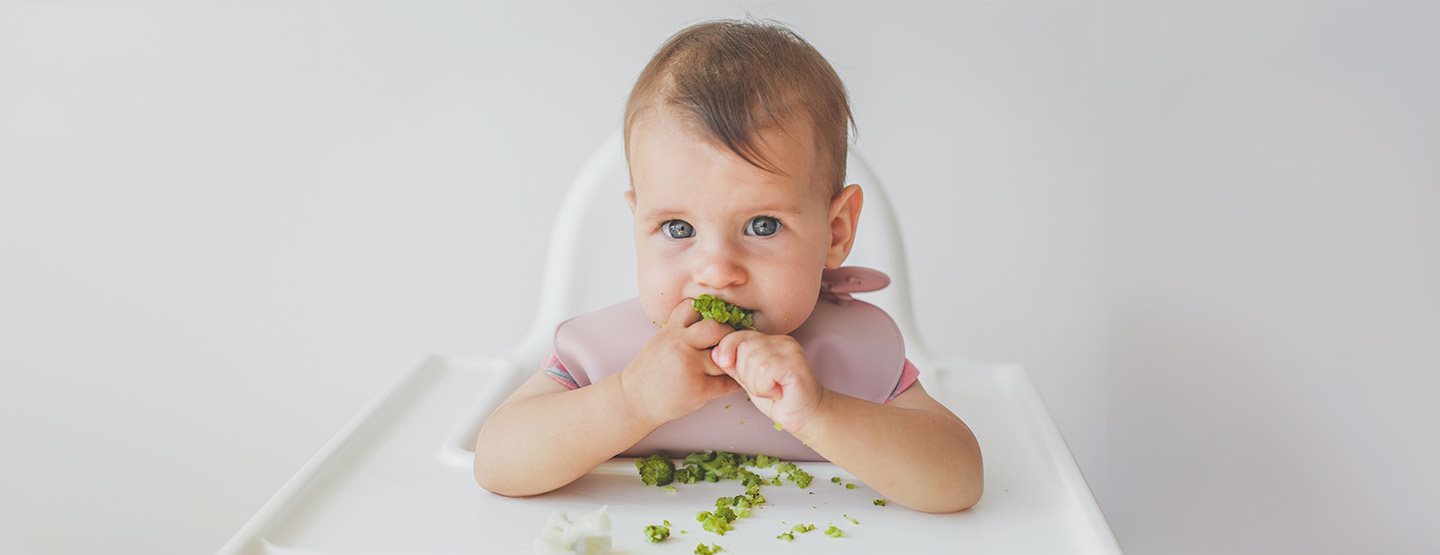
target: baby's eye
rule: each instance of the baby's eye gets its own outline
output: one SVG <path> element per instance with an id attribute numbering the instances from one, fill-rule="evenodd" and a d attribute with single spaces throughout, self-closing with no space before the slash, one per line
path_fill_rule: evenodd
<path id="1" fill-rule="evenodd" d="M 668 237 L 675 239 L 689 238 L 695 233 L 692 225 L 682 220 L 669 220 L 661 224 L 662 232 Z"/>
<path id="2" fill-rule="evenodd" d="M 767 216 L 759 216 L 751 220 L 746 227 L 747 234 L 762 236 L 768 236 L 773 235 L 778 232 L 781 227 L 780 221 L 773 217 Z"/>

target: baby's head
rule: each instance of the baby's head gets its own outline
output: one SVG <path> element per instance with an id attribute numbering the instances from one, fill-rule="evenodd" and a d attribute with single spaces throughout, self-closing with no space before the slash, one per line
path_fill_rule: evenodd
<path id="1" fill-rule="evenodd" d="M 808 319 L 818 297 L 822 269 L 839 267 L 850 253 L 862 203 L 859 185 L 844 185 L 848 131 L 853 125 L 844 86 L 831 66 L 811 45 L 782 25 L 745 21 L 713 21 L 692 25 L 671 37 L 643 70 L 629 97 L 624 118 L 625 146 L 632 187 L 625 194 L 634 215 L 640 299 L 650 319 L 662 323 L 681 299 L 708 293 L 753 310 L 755 327 L 765 334 L 786 334 Z"/>

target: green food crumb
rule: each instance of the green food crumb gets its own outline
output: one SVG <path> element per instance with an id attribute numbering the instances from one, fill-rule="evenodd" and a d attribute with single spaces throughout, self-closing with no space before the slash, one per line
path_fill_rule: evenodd
<path id="1" fill-rule="evenodd" d="M 797 486 L 802 489 L 808 488 L 813 479 L 813 475 L 810 474 L 802 469 L 797 469 L 788 476 L 790 480 L 796 483 Z"/>
<path id="2" fill-rule="evenodd" d="M 739 425 L 743 426 L 745 423 L 746 419 L 747 418 L 743 417 L 739 419 Z"/>
<path id="3" fill-rule="evenodd" d="M 851 517 L 847 514 L 842 514 L 842 516 L 851 522 L 855 525 L 859 525 L 860 523 L 855 518 Z"/>
<path id="4" fill-rule="evenodd" d="M 784 429 L 782 424 L 777 421 L 773 421 L 773 429 L 777 431 L 783 431 Z"/>
<path id="5" fill-rule="evenodd" d="M 723 324 L 729 324 L 734 329 L 754 329 L 753 322 L 753 311 L 736 306 L 725 302 L 719 298 L 708 294 L 702 294 L 692 302 L 692 307 L 701 314 L 702 319 L 708 319 L 715 320 Z"/>
<path id="6" fill-rule="evenodd" d="M 845 488 L 851 490 L 856 489 L 856 484 L 851 483 L 847 483 L 846 485 L 845 483 Z"/>
<path id="7" fill-rule="evenodd" d="M 815 524 L 797 524 L 792 528 L 791 532 L 802 533 L 807 533 L 816 529 Z"/>
<path id="8" fill-rule="evenodd" d="M 652 525 L 648 526 L 644 529 L 644 533 L 647 540 L 653 543 L 657 543 L 665 541 L 670 535 L 670 530 L 668 526 L 668 521 L 666 521 L 664 526 L 656 525 Z"/>
<path id="9" fill-rule="evenodd" d="M 724 409 L 729 409 L 731 408 L 733 404 L 728 404 L 724 405 Z"/>
<path id="10" fill-rule="evenodd" d="M 877 506 L 882 506 L 882 507 L 887 505 L 887 500 L 882 498 L 880 499 L 875 499 L 872 503 Z"/>
<path id="11" fill-rule="evenodd" d="M 775 537 L 785 541 L 793 541 L 794 537 L 793 533 L 786 532 L 780 534 Z"/>
<path id="12" fill-rule="evenodd" d="M 841 478 L 837 476 L 838 477 L 832 477 L 830 481 L 833 483 L 840 484 L 841 482 Z"/>
<path id="13" fill-rule="evenodd" d="M 672 485 L 665 485 L 662 489 L 669 493 L 676 493 L 678 490 Z"/>
<path id="14" fill-rule="evenodd" d="M 670 521 L 666 520 L 664 520 L 663 519 L 662 524 L 667 527 L 671 526 L 671 525 Z"/>
<path id="15" fill-rule="evenodd" d="M 709 547 L 702 543 L 703 544 L 698 544 L 694 552 L 695 555 L 713 555 L 723 550 L 723 547 L 716 544 L 711 544 Z"/>
<path id="16" fill-rule="evenodd" d="M 646 485 L 663 486 L 675 480 L 676 469 L 674 463 L 668 458 L 658 453 L 647 457 L 635 460 L 635 464 L 642 480 Z"/>
<path id="17" fill-rule="evenodd" d="M 825 531 L 825 535 L 836 538 L 842 537 L 845 535 L 843 530 L 831 524 L 828 529 Z"/>

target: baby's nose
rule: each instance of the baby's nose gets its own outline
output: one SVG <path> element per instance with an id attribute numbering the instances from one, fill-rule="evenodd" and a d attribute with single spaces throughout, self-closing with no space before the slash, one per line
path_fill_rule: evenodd
<path id="1" fill-rule="evenodd" d="M 712 249 L 701 256 L 696 265 L 693 278 L 698 285 L 713 289 L 720 289 L 745 283 L 747 279 L 746 271 L 743 265 L 728 249 Z"/>

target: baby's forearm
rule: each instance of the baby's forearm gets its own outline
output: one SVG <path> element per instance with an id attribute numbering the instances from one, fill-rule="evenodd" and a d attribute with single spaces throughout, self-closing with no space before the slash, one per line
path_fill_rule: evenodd
<path id="1" fill-rule="evenodd" d="M 636 443 L 652 430 L 631 412 L 625 401 L 619 373 L 592 385 L 574 390 L 519 399 L 502 406 L 487 419 L 479 434 L 476 447 L 475 478 L 482 487 L 497 494 L 512 496 L 523 496 L 544 493 L 568 484 Z"/>
<path id="2" fill-rule="evenodd" d="M 829 460 L 845 469 L 892 501 L 925 512 L 952 512 L 968 508 L 978 502 L 983 490 L 983 468 L 979 446 L 968 426 L 953 416 L 929 411 L 883 405 L 828 391 L 819 408 L 797 437 Z"/>

